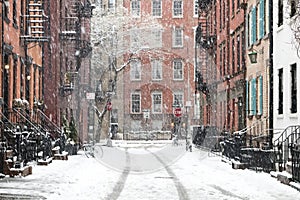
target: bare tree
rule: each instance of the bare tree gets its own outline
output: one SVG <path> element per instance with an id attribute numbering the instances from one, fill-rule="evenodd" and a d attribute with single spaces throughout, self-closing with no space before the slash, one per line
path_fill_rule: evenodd
<path id="1" fill-rule="evenodd" d="M 134 59 L 141 53 L 153 52 L 156 47 L 155 36 L 155 31 L 163 30 L 161 26 L 154 18 L 147 14 L 137 17 L 131 14 L 123 7 L 117 7 L 112 13 L 99 7 L 98 7 L 93 10 L 93 17 L 91 21 L 91 41 L 93 49 L 92 64 L 93 74 L 98 77 L 93 78 L 98 81 L 96 91 L 96 105 L 94 107 L 98 117 L 99 128 L 102 129 L 104 120 L 108 109 L 107 106 L 111 101 L 111 97 L 116 93 L 116 85 L 119 73 L 121 73 L 130 63 Z M 100 139 L 99 132 L 96 136 L 96 140 Z M 99 130 L 99 131 L 101 135 L 101 130 Z"/>
<path id="2" fill-rule="evenodd" d="M 299 58 L 300 56 L 300 1 L 294 0 L 288 0 L 288 5 L 286 10 L 290 13 L 291 22 L 291 28 L 294 36 L 294 40 L 293 44 L 294 44 L 297 50 L 297 54 Z"/>

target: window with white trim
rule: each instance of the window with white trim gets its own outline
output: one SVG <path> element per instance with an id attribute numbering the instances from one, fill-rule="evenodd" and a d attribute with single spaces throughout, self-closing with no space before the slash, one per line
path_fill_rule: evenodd
<path id="1" fill-rule="evenodd" d="M 153 43 L 153 47 L 156 48 L 154 47 L 158 48 L 162 47 L 162 30 L 160 29 L 154 29 L 152 32 L 153 37 L 153 41 L 150 43 Z"/>
<path id="2" fill-rule="evenodd" d="M 291 113 L 297 113 L 297 64 L 295 63 L 291 65 L 291 70 L 290 68 L 291 76 Z"/>
<path id="3" fill-rule="evenodd" d="M 161 113 L 162 111 L 162 93 L 160 92 L 153 92 L 152 95 L 152 109 L 153 113 Z"/>
<path id="4" fill-rule="evenodd" d="M 154 58 L 151 62 L 152 70 L 152 79 L 155 80 L 161 80 L 162 78 L 162 64 L 161 60 L 155 59 Z"/>
<path id="5" fill-rule="evenodd" d="M 183 47 L 183 29 L 179 27 L 175 27 L 177 28 L 173 29 L 173 47 Z"/>
<path id="6" fill-rule="evenodd" d="M 175 59 L 173 62 L 173 79 L 176 80 L 183 80 L 183 64 L 181 59 Z"/>
<path id="7" fill-rule="evenodd" d="M 162 1 L 160 0 L 152 0 L 152 15 L 156 17 L 161 17 L 162 15 Z"/>
<path id="8" fill-rule="evenodd" d="M 139 17 L 140 15 L 140 0 L 131 0 L 131 10 L 132 16 Z"/>
<path id="9" fill-rule="evenodd" d="M 184 99 L 184 97 L 183 92 L 174 92 L 173 97 L 173 101 L 176 106 L 178 106 L 183 107 L 184 103 L 183 105 Z"/>
<path id="10" fill-rule="evenodd" d="M 176 18 L 181 17 L 183 16 L 183 1 L 181 0 L 173 0 L 173 17 L 178 17 Z"/>
<path id="11" fill-rule="evenodd" d="M 116 2 L 115 1 L 117 0 L 109 0 L 108 5 L 108 10 L 111 12 L 115 12 Z"/>
<path id="12" fill-rule="evenodd" d="M 140 92 L 134 92 L 136 93 L 132 93 L 131 96 L 131 113 L 141 113 L 141 96 Z"/>
<path id="13" fill-rule="evenodd" d="M 141 45 L 142 41 L 141 43 L 141 31 L 138 29 L 131 29 L 130 32 L 130 47 L 132 51 L 136 51 Z"/>
<path id="14" fill-rule="evenodd" d="M 141 61 L 138 59 L 134 59 L 136 60 L 131 61 L 130 66 L 130 76 L 131 80 L 141 80 Z"/>

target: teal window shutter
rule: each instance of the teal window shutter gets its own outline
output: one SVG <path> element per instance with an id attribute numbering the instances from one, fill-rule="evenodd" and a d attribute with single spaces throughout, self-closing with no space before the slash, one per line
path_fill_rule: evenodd
<path id="1" fill-rule="evenodd" d="M 254 32 L 253 37 L 253 43 L 255 43 L 257 39 L 256 34 L 257 36 L 257 14 L 256 7 L 254 7 L 253 10 L 253 31 L 254 29 L 253 34 Z"/>
<path id="2" fill-rule="evenodd" d="M 251 115 L 256 115 L 256 109 L 257 111 L 256 106 L 257 102 L 256 101 L 257 97 L 256 99 L 256 80 L 254 77 L 251 82 L 251 110 L 250 108 L 251 112 Z"/>
<path id="3" fill-rule="evenodd" d="M 256 78 L 253 78 L 253 110 L 252 108 L 253 112 L 253 115 L 256 115 L 257 107 L 257 91 L 256 82 Z"/>
<path id="4" fill-rule="evenodd" d="M 254 44 L 255 40 L 254 42 L 254 23 L 255 19 L 254 14 L 254 8 L 252 8 L 251 15 L 251 44 Z"/>
<path id="5" fill-rule="evenodd" d="M 254 79 L 252 79 L 251 82 L 251 89 L 250 104 L 250 115 L 253 115 L 254 108 L 253 110 L 254 104 Z"/>
<path id="6" fill-rule="evenodd" d="M 246 83 L 245 87 L 246 85 L 245 97 L 246 111 L 246 116 L 248 116 L 249 112 L 249 98 L 248 100 L 249 96 L 249 93 L 248 95 L 249 91 L 249 86 L 248 88 L 249 83 L 246 79 Z"/>
<path id="7" fill-rule="evenodd" d="M 265 22 L 265 14 L 264 12 L 265 0 L 260 0 L 260 16 L 259 23 L 260 21 L 259 26 L 259 38 L 262 39 L 264 35 L 264 31 L 266 30 L 264 30 L 265 26 L 264 28 Z"/>
<path id="8" fill-rule="evenodd" d="M 260 85 L 259 98 L 259 103 L 260 107 L 259 111 L 262 116 L 263 112 L 263 78 L 262 74 L 259 78 Z"/>

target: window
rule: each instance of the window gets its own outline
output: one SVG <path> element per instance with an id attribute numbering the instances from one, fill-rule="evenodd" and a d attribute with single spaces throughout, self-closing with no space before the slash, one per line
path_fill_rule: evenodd
<path id="1" fill-rule="evenodd" d="M 182 47 L 183 45 L 183 29 L 181 28 L 175 28 L 173 31 L 173 47 Z"/>
<path id="2" fill-rule="evenodd" d="M 130 32 L 130 47 L 132 51 L 136 51 L 137 49 L 141 47 L 142 43 L 141 38 L 141 31 L 138 29 L 131 29 Z"/>
<path id="3" fill-rule="evenodd" d="M 296 0 L 291 0 L 290 5 L 291 9 L 290 12 L 290 17 L 291 17 L 295 16 L 297 7 L 296 2 Z"/>
<path id="4" fill-rule="evenodd" d="M 183 80 L 183 65 L 181 60 L 179 59 L 177 59 L 173 61 L 173 79 L 176 80 Z"/>
<path id="5" fill-rule="evenodd" d="M 153 60 L 151 61 L 152 71 L 152 79 L 155 80 L 161 80 L 162 78 L 162 62 L 159 60 Z"/>
<path id="6" fill-rule="evenodd" d="M 194 17 L 198 17 L 198 9 L 199 5 L 198 0 L 194 0 Z"/>
<path id="7" fill-rule="evenodd" d="M 219 24 L 220 26 L 219 27 L 221 32 L 222 26 L 222 10 L 223 12 L 222 8 L 222 4 L 220 1 L 219 6 L 219 11 L 220 9 L 219 16 Z"/>
<path id="8" fill-rule="evenodd" d="M 232 52 L 231 50 L 232 56 L 232 73 L 235 73 L 235 52 L 236 54 L 235 47 L 235 40 L 233 37 L 232 42 Z"/>
<path id="9" fill-rule="evenodd" d="M 19 74 L 17 74 L 18 70 L 17 67 L 18 69 L 18 58 L 17 54 L 13 54 L 13 76 L 14 74 L 13 78 L 13 82 L 14 88 L 18 87 L 17 86 L 17 79 L 19 76 Z M 13 92 L 13 98 L 17 98 L 18 97 L 18 93 L 19 91 L 15 89 L 14 89 Z"/>
<path id="10" fill-rule="evenodd" d="M 237 35 L 237 71 L 239 72 L 241 68 L 240 69 L 241 63 L 241 58 L 240 60 L 241 54 L 241 48 L 240 35 Z"/>
<path id="11" fill-rule="evenodd" d="M 278 0 L 278 27 L 282 25 L 283 23 L 283 0 Z"/>
<path id="12" fill-rule="evenodd" d="M 162 1 L 160 0 L 152 0 L 152 15 L 156 17 L 161 17 L 162 15 Z"/>
<path id="13" fill-rule="evenodd" d="M 16 29 L 17 27 L 17 7 L 16 0 L 14 0 L 13 3 L 13 25 Z"/>
<path id="14" fill-rule="evenodd" d="M 141 80 L 141 61 L 138 59 L 131 61 L 130 66 L 130 74 L 131 80 Z"/>
<path id="15" fill-rule="evenodd" d="M 173 99 L 174 105 L 178 106 L 183 107 L 184 103 L 183 105 L 184 100 L 183 97 L 184 97 L 182 92 L 176 92 L 175 94 L 174 92 Z"/>
<path id="16" fill-rule="evenodd" d="M 109 0 L 108 5 L 108 10 L 111 12 L 115 12 L 115 6 L 116 8 L 115 4 L 115 0 Z"/>
<path id="17" fill-rule="evenodd" d="M 251 26 L 250 24 L 251 30 L 251 35 L 250 39 L 251 39 L 250 45 L 254 44 L 256 42 L 257 38 L 257 8 L 255 7 L 253 7 L 251 11 Z"/>
<path id="18" fill-rule="evenodd" d="M 4 21 L 5 19 L 6 23 L 10 23 L 9 16 L 8 17 L 10 4 L 9 0 L 4 0 L 3 12 L 4 14 Z"/>
<path id="19" fill-rule="evenodd" d="M 295 64 L 291 65 L 291 113 L 297 113 L 297 66 L 298 65 Z"/>
<path id="20" fill-rule="evenodd" d="M 133 16 L 139 17 L 140 15 L 140 0 L 131 0 L 131 11 Z"/>
<path id="21" fill-rule="evenodd" d="M 183 15 L 183 4 L 182 0 L 173 0 L 173 17 L 182 17 Z"/>
<path id="22" fill-rule="evenodd" d="M 251 93 L 250 102 L 251 100 L 250 107 L 250 115 L 256 115 L 257 107 L 257 82 L 256 78 L 253 78 L 251 81 Z"/>
<path id="23" fill-rule="evenodd" d="M 235 8 L 235 2 L 236 1 L 232 0 L 232 16 L 234 16 Z"/>
<path id="24" fill-rule="evenodd" d="M 140 93 L 132 93 L 131 96 L 131 113 L 140 113 L 141 111 L 141 97 Z"/>
<path id="25" fill-rule="evenodd" d="M 153 47 L 160 48 L 158 47 L 162 47 L 162 30 L 160 29 L 155 29 L 152 31 L 153 39 L 152 37 L 153 41 L 150 42 L 150 44 L 153 43 Z"/>
<path id="26" fill-rule="evenodd" d="M 278 114 L 283 114 L 283 70 L 282 68 L 278 70 L 278 84 L 279 82 L 278 89 Z"/>
<path id="27" fill-rule="evenodd" d="M 152 107 L 153 113 L 161 113 L 162 111 L 162 93 L 158 92 L 154 92 L 156 93 L 152 93 Z"/>

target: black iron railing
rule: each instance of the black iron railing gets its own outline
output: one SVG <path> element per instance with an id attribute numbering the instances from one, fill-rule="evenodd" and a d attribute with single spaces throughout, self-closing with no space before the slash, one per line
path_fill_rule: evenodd
<path id="1" fill-rule="evenodd" d="M 292 174 L 293 180 L 298 181 L 296 182 L 300 182 L 300 147 L 299 145 L 294 147 L 293 146 L 291 153 L 292 151 Z"/>

